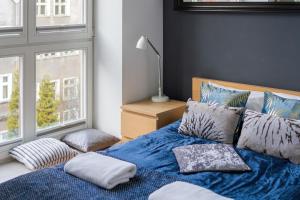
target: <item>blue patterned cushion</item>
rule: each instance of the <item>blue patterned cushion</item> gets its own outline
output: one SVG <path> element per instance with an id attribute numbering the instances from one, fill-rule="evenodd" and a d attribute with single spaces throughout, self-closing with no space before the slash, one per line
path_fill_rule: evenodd
<path id="1" fill-rule="evenodd" d="M 243 91 L 229 90 L 222 88 L 216 87 L 210 84 L 202 83 L 201 94 L 201 98 L 200 102 L 202 103 L 206 103 L 216 105 L 214 104 L 219 104 L 231 107 L 245 107 L 249 96 L 250 95 L 250 91 Z"/>
<path id="2" fill-rule="evenodd" d="M 270 92 L 265 92 L 264 103 L 263 109 L 262 112 L 267 114 L 274 115 L 280 117 L 294 119 L 300 119 L 300 101 L 298 100 L 284 98 L 276 95 Z"/>

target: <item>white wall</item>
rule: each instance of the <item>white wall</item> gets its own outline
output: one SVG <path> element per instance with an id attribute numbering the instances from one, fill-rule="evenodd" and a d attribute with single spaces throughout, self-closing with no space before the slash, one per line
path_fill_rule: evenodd
<path id="1" fill-rule="evenodd" d="M 122 0 L 95 0 L 95 36 L 94 77 L 94 106 L 93 127 L 114 135 L 120 136 L 120 107 L 122 104 Z"/>
<path id="2" fill-rule="evenodd" d="M 123 3 L 123 104 L 151 97 L 153 95 L 158 93 L 158 81 L 157 58 L 153 51 L 150 48 L 146 51 L 139 50 L 135 48 L 137 40 L 143 35 L 147 36 L 157 48 L 161 54 L 163 59 L 163 0 L 124 0 Z"/>
<path id="3" fill-rule="evenodd" d="M 94 78 L 95 82 L 94 89 L 94 127 L 120 137 L 120 106 L 123 104 L 143 99 L 148 98 L 157 93 L 158 86 L 157 71 L 157 62 L 156 57 L 152 50 L 142 51 L 135 48 L 137 41 L 141 35 L 145 35 L 149 37 L 163 56 L 163 0 L 97 0 L 95 7 L 95 24 L 96 28 L 95 51 L 95 65 Z"/>

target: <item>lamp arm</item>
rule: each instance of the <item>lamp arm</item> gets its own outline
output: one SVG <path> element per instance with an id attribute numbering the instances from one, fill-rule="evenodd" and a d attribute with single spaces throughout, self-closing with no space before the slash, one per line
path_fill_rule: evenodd
<path id="1" fill-rule="evenodd" d="M 147 38 L 147 40 L 149 44 L 158 56 L 160 56 L 160 53 L 159 52 L 155 47 L 151 41 Z"/>
<path id="2" fill-rule="evenodd" d="M 162 72 L 161 57 L 159 51 L 157 50 L 151 41 L 147 38 L 147 41 L 151 47 L 157 55 L 158 63 L 158 73 L 159 77 L 158 80 L 159 78 L 158 85 L 159 83 L 158 94 L 159 92 L 158 96 L 161 97 L 163 96 L 163 77 Z"/>
<path id="3" fill-rule="evenodd" d="M 159 82 L 159 87 L 158 91 L 159 95 L 157 96 L 163 96 L 163 77 L 162 72 L 161 59 L 160 55 L 157 55 L 158 59 L 158 66 Z"/>

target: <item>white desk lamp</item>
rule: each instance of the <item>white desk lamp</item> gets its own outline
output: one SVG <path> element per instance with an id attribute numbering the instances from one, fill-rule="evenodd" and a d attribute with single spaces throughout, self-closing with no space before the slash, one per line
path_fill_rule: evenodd
<path id="1" fill-rule="evenodd" d="M 157 103 L 161 102 L 165 102 L 169 101 L 169 97 L 165 96 L 163 93 L 163 80 L 162 71 L 161 58 L 160 54 L 157 49 L 156 49 L 152 43 L 147 37 L 143 36 L 141 36 L 141 37 L 138 41 L 136 47 L 137 49 L 146 50 L 148 47 L 148 43 L 152 49 L 153 49 L 157 56 L 158 62 L 158 69 L 159 81 L 158 96 L 154 96 L 152 97 L 152 101 Z"/>

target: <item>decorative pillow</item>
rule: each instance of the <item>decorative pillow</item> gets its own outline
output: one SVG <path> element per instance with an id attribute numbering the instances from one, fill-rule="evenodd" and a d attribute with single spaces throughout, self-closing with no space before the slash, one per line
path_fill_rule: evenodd
<path id="1" fill-rule="evenodd" d="M 279 117 L 261 113 L 249 110 L 246 110 L 245 115 L 244 122 L 242 132 L 238 142 L 238 148 L 247 148 L 260 153 L 263 153 L 274 156 L 287 159 L 297 164 L 300 164 L 300 120 L 287 119 Z"/>
<path id="2" fill-rule="evenodd" d="M 201 98 L 200 102 L 203 103 L 208 103 L 214 105 L 219 104 L 232 107 L 245 107 L 250 93 L 249 91 L 245 91 L 229 90 L 222 88 L 216 87 L 210 84 L 203 83 L 202 85 L 201 92 Z"/>
<path id="3" fill-rule="evenodd" d="M 277 93 L 272 93 L 274 94 L 281 97 L 289 99 L 298 100 L 300 101 L 300 96 L 290 95 L 291 94 Z"/>
<path id="4" fill-rule="evenodd" d="M 234 134 L 238 126 L 243 109 L 241 108 L 232 108 L 221 106 L 210 106 L 206 104 L 194 101 L 188 101 L 186 110 L 183 116 L 182 121 L 178 130 L 180 134 L 181 133 L 188 135 L 194 135 L 203 138 L 207 139 L 221 142 L 231 144 L 233 143 Z"/>
<path id="5" fill-rule="evenodd" d="M 208 171 L 250 171 L 251 169 L 247 166 L 234 149 L 231 145 L 219 144 L 198 144 L 196 145 L 191 145 L 177 148 L 173 149 L 176 158 L 180 168 L 180 173 L 188 173 Z"/>
<path id="6" fill-rule="evenodd" d="M 63 138 L 63 142 L 64 142 L 70 146 L 83 152 L 102 150 L 111 146 L 116 143 L 120 141 L 119 139 L 113 136 L 98 130 L 94 129 L 86 129 L 88 130 L 83 130 L 78 132 L 72 133 L 68 135 Z"/>
<path id="7" fill-rule="evenodd" d="M 254 91 L 250 91 L 250 96 L 249 94 L 248 100 L 246 104 L 245 108 L 248 109 L 256 111 L 261 112 L 262 109 L 264 104 L 264 92 Z M 228 87 L 214 83 L 208 83 L 216 87 L 222 88 L 224 89 L 236 91 L 243 92 L 247 92 L 249 91 L 243 90 L 239 90 L 234 88 Z"/>
<path id="8" fill-rule="evenodd" d="M 294 119 L 300 119 L 300 100 L 290 99 L 284 98 L 274 94 L 270 92 L 265 92 L 264 105 L 262 112 L 265 113 L 272 115 L 274 115 L 280 117 Z"/>
<path id="9" fill-rule="evenodd" d="M 71 149 L 64 143 L 52 138 L 45 138 L 27 143 L 14 148 L 8 152 L 14 158 L 25 165 L 28 169 L 35 170 L 53 166 L 67 161 L 74 157 L 77 153 Z"/>

